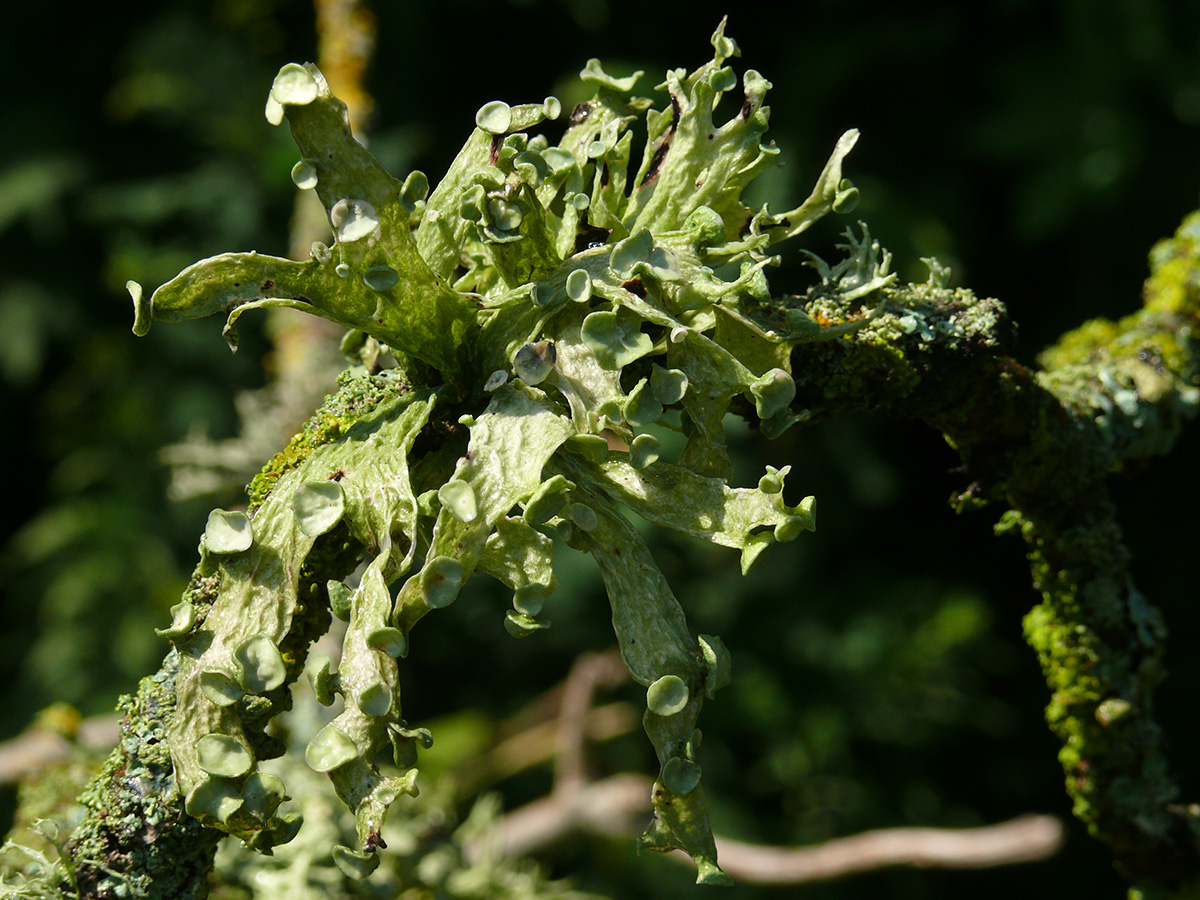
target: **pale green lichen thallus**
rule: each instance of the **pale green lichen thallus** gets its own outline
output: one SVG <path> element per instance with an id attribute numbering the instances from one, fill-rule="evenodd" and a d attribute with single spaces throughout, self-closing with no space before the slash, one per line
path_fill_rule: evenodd
<path id="1" fill-rule="evenodd" d="M 253 515 L 214 511 L 202 540 L 205 567 L 220 577 L 210 605 L 179 607 L 164 634 L 179 649 L 178 704 L 170 734 L 177 784 L 191 814 L 265 851 L 300 827 L 283 802 L 285 787 L 257 766 L 278 749 L 263 731 L 303 669 L 322 704 L 344 697 L 344 709 L 309 741 L 306 761 L 330 778 L 358 821 L 358 845 L 333 850 L 342 870 L 363 877 L 375 864 L 387 805 L 414 790 L 416 747 L 429 737 L 403 720 L 397 667 L 421 645 L 411 632 L 421 617 L 460 599 L 472 574 L 488 573 L 514 592 L 502 625 L 517 638 L 548 628 L 554 609 L 553 551 L 563 541 L 594 556 L 608 592 L 616 637 L 629 674 L 646 688 L 645 726 L 661 765 L 653 793 L 655 819 L 639 844 L 652 850 L 684 849 L 697 860 L 700 882 L 724 884 L 708 820 L 696 725 L 702 703 L 731 678 L 731 656 L 718 636 L 691 634 L 683 610 L 624 509 L 657 524 L 740 552 L 743 573 L 772 544 L 814 528 L 813 498 L 784 502 L 785 469 L 768 469 L 755 487 L 733 487 L 722 422 L 731 409 L 753 416 L 770 436 L 801 420 L 790 359 L 796 343 L 834 338 L 805 313 L 798 298 L 773 297 L 766 276 L 775 243 L 800 234 L 824 214 L 852 206 L 857 193 L 840 171 L 858 132 L 844 134 L 803 205 L 780 213 L 746 207 L 741 194 L 754 177 L 777 164 L 777 148 L 765 140 L 769 81 L 750 69 L 739 78 L 726 62 L 740 53 L 721 25 L 713 37 L 714 58 L 697 69 L 668 71 L 660 104 L 637 95 L 642 74 L 613 78 L 593 59 L 580 74 L 595 94 L 564 117 L 555 97 L 533 104 L 488 103 L 442 181 L 433 190 L 421 172 L 398 180 L 351 136 L 345 109 L 314 65 L 285 65 L 271 89 L 266 118 L 289 125 L 300 155 L 291 177 L 324 204 L 335 240 L 301 261 L 230 252 L 195 264 L 147 297 L 131 282 L 137 335 L 151 324 L 221 313 L 233 347 L 238 317 L 255 307 L 288 306 L 330 319 L 392 351 L 406 382 L 325 437 L 286 455 L 257 495 Z M 877 247 L 864 236 L 847 265 L 822 269 L 821 297 L 861 299 L 891 281 Z M 322 624 L 321 608 L 348 622 L 339 661 L 306 653 Z M 453 409 L 460 442 L 418 440 Z M 661 436 L 680 431 L 683 450 L 667 452 Z M 634 152 L 634 122 L 644 120 L 647 143 Z M 381 772 L 375 759 L 390 747 L 396 769 Z M 717 123 L 713 110 L 727 93 L 732 114 Z"/>

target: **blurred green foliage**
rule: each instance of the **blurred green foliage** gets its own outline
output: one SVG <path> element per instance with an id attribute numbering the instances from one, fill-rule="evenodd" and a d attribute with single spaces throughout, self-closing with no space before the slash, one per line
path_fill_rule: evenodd
<path id="1" fill-rule="evenodd" d="M 73 41 L 50 3 L 10 9 L 0 40 L 10 92 L 0 110 L 0 358 L 10 491 L 16 497 L 0 533 L 0 656 L 5 686 L 0 735 L 12 735 L 54 699 L 101 713 L 156 665 L 166 646 L 152 633 L 181 593 L 208 507 L 239 503 L 237 496 L 169 504 L 159 450 L 199 427 L 218 438 L 235 432 L 234 395 L 264 382 L 268 344 L 247 322 L 239 355 L 230 357 L 211 322 L 166 329 L 135 343 L 124 280 L 158 284 L 195 259 L 230 249 L 285 253 L 294 153 L 285 131 L 268 127 L 261 113 L 270 79 L 281 63 L 315 55 L 311 6 L 285 0 L 175 0 L 98 6 L 72 12 Z M 704 767 L 717 827 L 731 837 L 773 843 L 811 842 L 876 826 L 980 824 L 1031 810 L 1068 814 L 1053 742 L 1040 722 L 1045 690 L 1018 626 L 1033 597 L 1018 545 L 993 541 L 987 512 L 954 520 L 943 499 L 966 484 L 939 438 L 914 426 L 862 417 L 825 424 L 769 445 L 747 431 L 739 446 L 748 471 L 791 463 L 796 490 L 818 495 L 818 533 L 772 552 L 749 581 L 738 577 L 733 557 L 661 540 L 654 550 L 698 632 L 722 634 L 735 657 L 734 683 L 706 708 Z M 729 28 L 751 66 L 772 80 L 772 131 L 786 166 L 764 180 L 776 209 L 796 204 L 844 128 L 864 133 L 846 169 L 862 190 L 861 215 L 910 278 L 924 278 L 921 256 L 952 264 L 956 282 L 1005 301 L 1022 330 L 1021 358 L 1028 361 L 1061 330 L 1092 316 L 1126 313 L 1137 304 L 1148 247 L 1196 204 L 1200 153 L 1200 7 L 1161 0 L 931 2 L 916 10 L 878 1 L 813 0 L 797 8 L 802 28 L 758 12 L 732 10 Z M 484 101 L 538 101 L 596 55 L 615 73 L 703 62 L 713 26 L 728 9 L 702 2 L 680 9 L 614 0 L 447 0 L 434 4 L 379 2 L 371 149 L 394 171 L 421 167 L 437 180 Z M 406 712 L 414 722 L 455 714 L 492 726 L 565 675 L 576 653 L 612 642 L 600 581 L 563 558 L 551 630 L 523 643 L 505 639 L 500 623 L 508 599 L 477 590 L 422 633 L 422 650 L 404 666 Z M 1187 553 L 1200 539 L 1196 518 L 1171 513 L 1197 502 L 1195 433 L 1149 475 L 1119 492 L 1143 590 L 1163 607 L 1175 639 L 1162 716 L 1178 747 L 1198 737 L 1189 706 L 1200 663 L 1184 650 L 1200 626 L 1184 599 L 1196 595 Z M 1032 886 L 1114 896 L 1106 855 L 1076 828 L 1064 853 L 1048 863 L 987 873 L 889 872 L 809 889 L 813 898 L 999 896 Z M 586 889 L 631 899 L 682 891 L 691 877 L 656 858 L 633 858 L 630 841 L 567 846 L 548 862 Z M 638 736 L 594 750 L 600 773 L 649 768 Z M 512 805 L 546 791 L 549 776 L 530 774 L 503 786 Z M 807 277 L 795 264 L 770 275 L 781 289 Z M 784 894 L 736 886 L 735 898 Z M 483 746 L 488 727 L 457 732 Z M 1196 772 L 1181 772 L 1185 788 L 1200 788 Z"/>

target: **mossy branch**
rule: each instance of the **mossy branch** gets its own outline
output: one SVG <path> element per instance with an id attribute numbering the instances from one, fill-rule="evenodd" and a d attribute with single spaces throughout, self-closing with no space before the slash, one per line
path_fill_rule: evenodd
<path id="1" fill-rule="evenodd" d="M 799 402 L 816 418 L 864 408 L 923 421 L 944 434 L 958 451 L 973 482 L 956 500 L 960 511 L 990 502 L 1008 509 L 997 530 L 1017 532 L 1026 540 L 1034 583 L 1044 600 L 1026 616 L 1025 633 L 1040 659 L 1052 695 L 1046 719 L 1063 744 L 1060 756 L 1076 812 L 1095 836 L 1111 844 L 1118 869 L 1134 884 L 1158 891 L 1177 891 L 1200 879 L 1196 807 L 1183 802 L 1164 755 L 1164 740 L 1154 715 L 1153 691 L 1165 674 L 1163 617 L 1135 587 L 1106 481 L 1115 471 L 1137 469 L 1153 455 L 1169 452 L 1182 427 L 1200 408 L 1200 215 L 1193 212 L 1172 237 L 1153 248 L 1143 310 L 1116 322 L 1095 320 L 1066 335 L 1042 355 L 1040 370 L 1026 369 L 1005 353 L 1013 334 L 998 303 L 924 285 L 889 289 L 872 324 L 836 342 L 799 347 L 792 356 Z"/>

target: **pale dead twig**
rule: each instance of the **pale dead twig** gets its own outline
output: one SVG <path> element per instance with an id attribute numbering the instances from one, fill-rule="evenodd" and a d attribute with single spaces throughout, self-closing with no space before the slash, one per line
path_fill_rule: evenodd
<path id="1" fill-rule="evenodd" d="M 1026 815 L 995 825 L 960 829 L 900 828 L 871 831 L 807 847 L 754 845 L 717 836 L 716 841 L 720 865 L 735 881 L 765 885 L 799 884 L 833 879 L 893 866 L 952 868 L 984 868 L 1046 859 L 1058 851 L 1063 842 L 1063 826 L 1056 817 L 1045 815 Z M 484 846 L 510 856 L 533 854 L 576 834 L 588 834 L 615 837 L 635 834 L 651 818 L 650 778 L 625 773 L 594 782 L 568 793 L 554 792 L 503 816 L 492 833 L 468 853 L 478 853 Z M 677 851 L 667 855 L 672 861 L 693 865 L 687 854 Z"/>
<path id="2" fill-rule="evenodd" d="M 564 681 L 540 695 L 505 723 L 506 736 L 478 757 L 460 765 L 457 790 L 460 797 L 474 796 L 493 784 L 524 770 L 552 761 L 556 764 L 555 784 L 569 785 L 582 783 L 584 772 L 584 747 L 587 741 L 603 742 L 635 730 L 640 724 L 640 713 L 627 702 L 620 701 L 597 706 L 592 705 L 593 694 L 598 686 L 612 687 L 628 678 L 616 650 L 610 653 L 585 654 L 579 658 Z"/>
<path id="3" fill-rule="evenodd" d="M 603 654 L 586 653 L 577 658 L 564 684 L 558 716 L 554 784 L 553 792 L 575 792 L 583 788 L 587 781 L 585 743 L 588 717 L 596 689 L 603 686 L 614 686 L 623 682 L 628 676 L 618 654 L 610 652 Z"/>
<path id="4" fill-rule="evenodd" d="M 0 744 L 0 784 L 15 784 L 32 772 L 44 766 L 67 759 L 72 751 L 72 741 L 60 734 L 36 725 Z M 79 723 L 75 741 L 87 749 L 99 752 L 106 751 L 117 743 L 121 718 L 114 713 L 86 718 Z"/>
<path id="5" fill-rule="evenodd" d="M 1036 861 L 1053 856 L 1063 844 L 1064 828 L 1054 816 L 1028 814 L 994 825 L 954 829 L 930 828 L 899 828 L 870 831 L 808 847 L 786 847 L 757 845 L 716 837 L 720 866 L 736 881 L 766 885 L 778 885 L 827 880 L 892 866 L 952 868 L 982 868 Z M 677 850 L 670 857 L 691 865 L 689 857 Z"/>

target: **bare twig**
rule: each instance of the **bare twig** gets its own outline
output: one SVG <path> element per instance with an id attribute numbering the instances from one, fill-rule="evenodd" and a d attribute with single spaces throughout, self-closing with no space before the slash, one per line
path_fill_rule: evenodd
<path id="1" fill-rule="evenodd" d="M 572 791 L 556 791 L 503 816 L 489 832 L 464 848 L 468 860 L 478 859 L 485 850 L 505 856 L 521 856 L 539 851 L 578 834 L 595 834 L 613 837 L 627 836 L 641 830 L 649 820 L 651 813 L 650 797 L 652 782 L 646 776 L 627 773 L 592 782 Z"/>
<path id="2" fill-rule="evenodd" d="M 951 868 L 982 868 L 1041 860 L 1053 855 L 1061 848 L 1064 836 L 1062 823 L 1054 816 L 1027 814 L 996 825 L 956 829 L 924 828 L 899 828 L 871 831 L 809 847 L 789 847 L 754 845 L 717 836 L 716 841 L 722 868 L 735 880 L 758 884 L 794 884 L 832 879 L 892 866 Z M 691 859 L 676 851 L 671 858 L 691 864 Z"/>
<path id="3" fill-rule="evenodd" d="M 1046 815 L 1026 815 L 999 824 L 964 829 L 900 828 L 872 831 L 808 847 L 767 846 L 746 843 L 718 836 L 716 842 L 722 869 L 739 882 L 767 885 L 799 884 L 839 878 L 893 866 L 944 868 L 983 868 L 1042 860 L 1056 853 L 1063 844 L 1063 826 L 1057 818 Z M 627 773 L 588 783 L 576 791 L 551 793 L 502 817 L 490 834 L 466 849 L 470 859 L 487 849 L 511 856 L 533 854 L 580 834 L 616 837 L 635 834 L 651 818 L 650 779 Z M 690 857 L 675 851 L 668 858 L 690 866 Z"/>
<path id="4" fill-rule="evenodd" d="M 564 681 L 535 698 L 500 728 L 507 735 L 480 756 L 461 766 L 457 792 L 464 797 L 477 794 L 492 784 L 532 767 L 552 760 L 556 761 L 555 785 L 582 785 L 584 768 L 583 748 L 585 740 L 603 742 L 635 730 L 640 723 L 639 712 L 626 702 L 620 701 L 593 707 L 592 699 L 597 686 L 610 687 L 627 680 L 628 676 L 615 650 L 608 653 L 582 655 Z"/>
<path id="5" fill-rule="evenodd" d="M 610 652 L 603 654 L 586 653 L 577 658 L 564 685 L 558 721 L 554 792 L 573 792 L 583 788 L 587 780 L 585 752 L 588 719 L 595 690 L 601 686 L 613 686 L 626 680 L 628 676 L 617 653 Z"/>
<path id="6" fill-rule="evenodd" d="M 14 784 L 41 767 L 69 758 L 72 750 L 73 741 L 62 734 L 35 724 L 20 734 L 0 744 L 0 784 Z M 83 719 L 72 739 L 76 744 L 98 752 L 106 752 L 116 744 L 119 734 L 120 718 L 112 713 Z"/>

